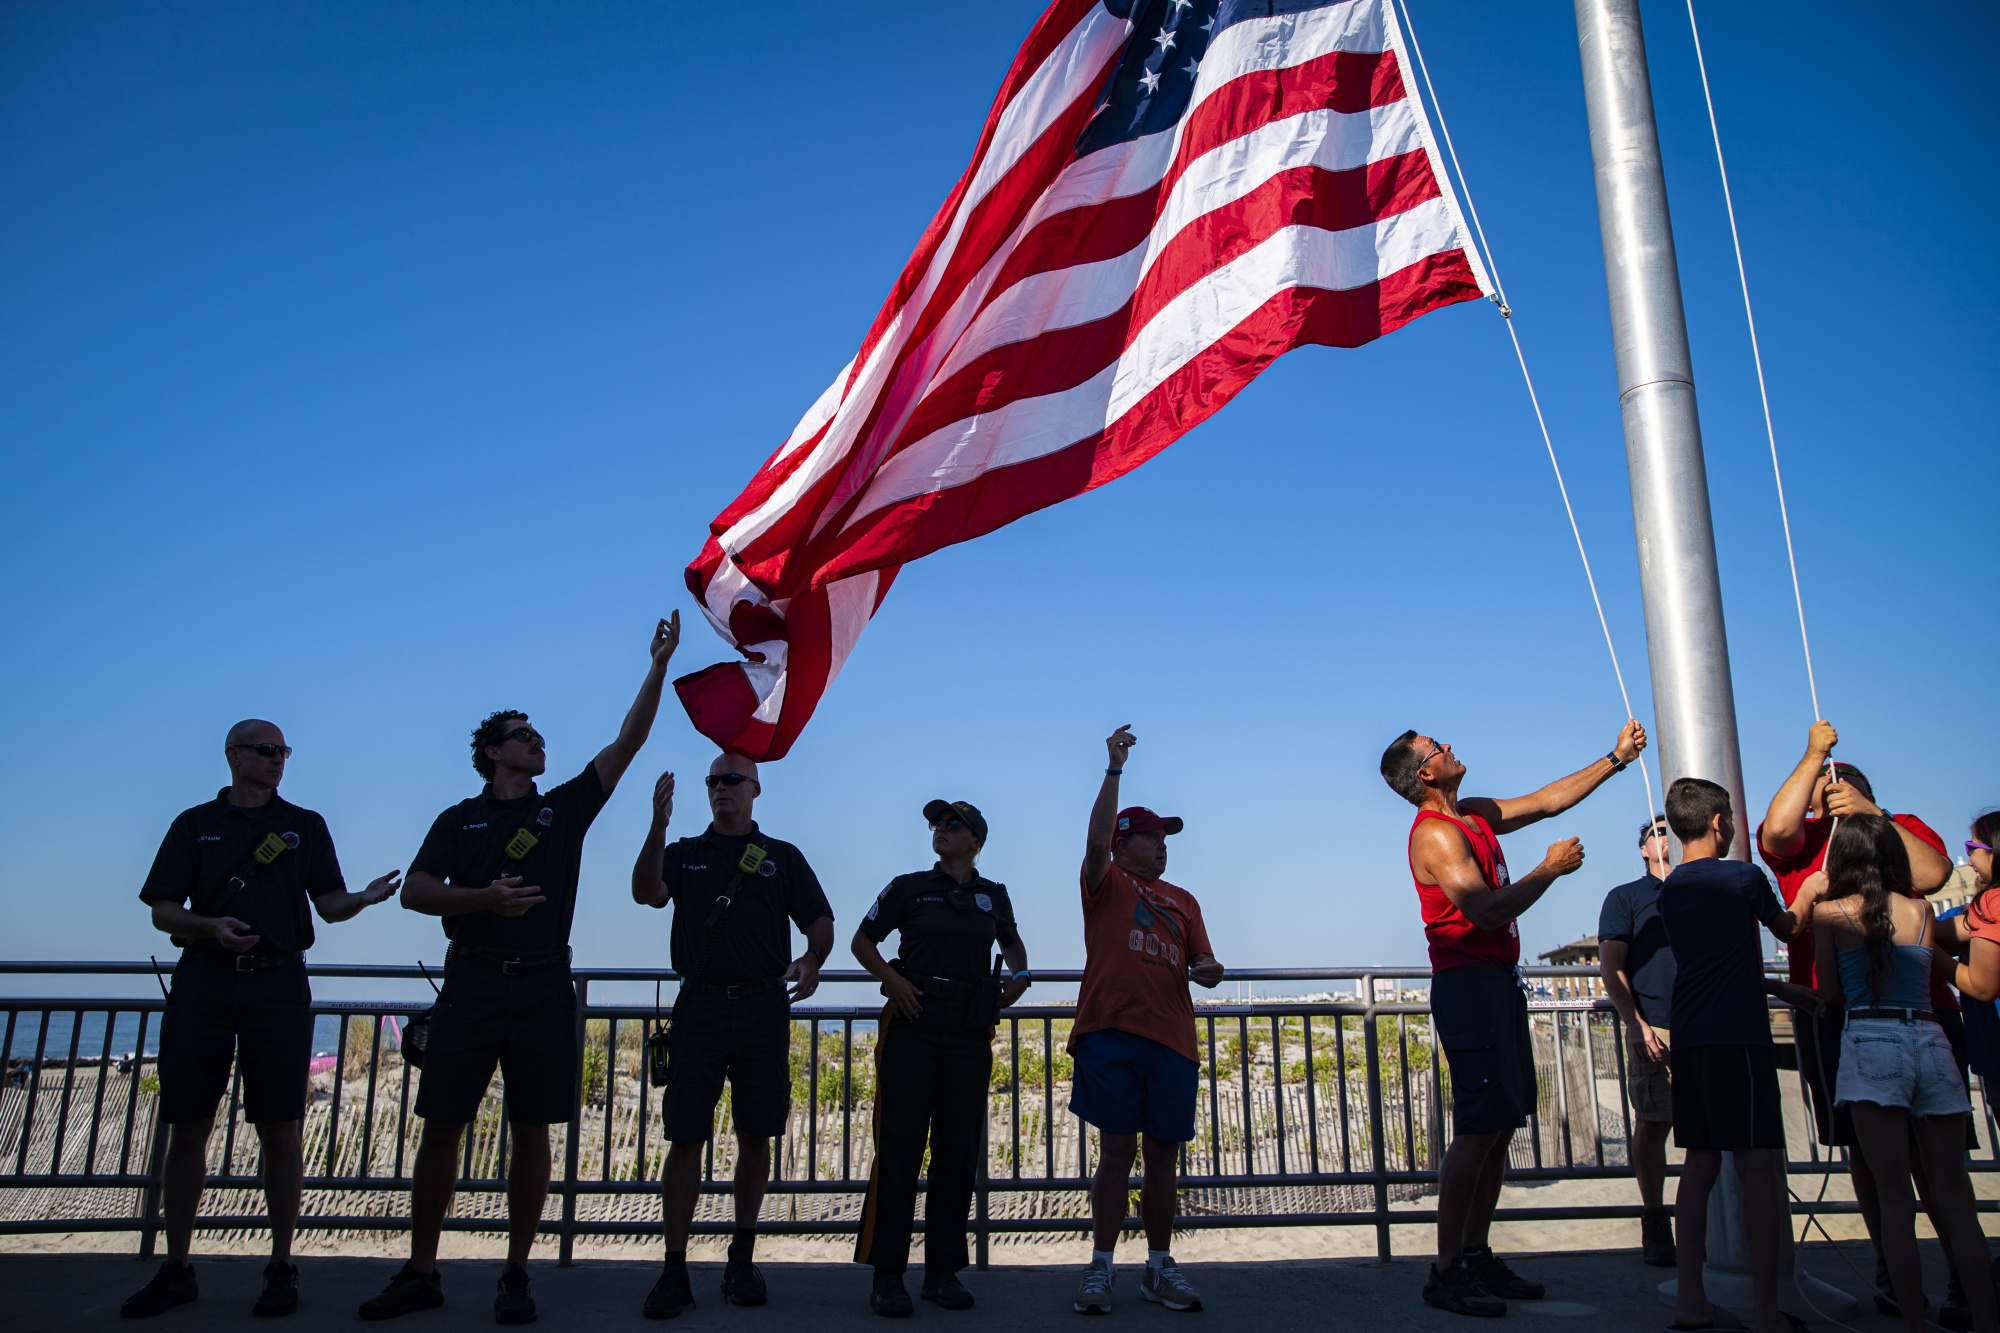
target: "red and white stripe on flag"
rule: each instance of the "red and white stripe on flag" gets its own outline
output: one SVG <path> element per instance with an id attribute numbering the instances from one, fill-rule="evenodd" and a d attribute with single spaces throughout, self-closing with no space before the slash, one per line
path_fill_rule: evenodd
<path id="1" fill-rule="evenodd" d="M 694 726 L 720 746 L 766 760 L 786 754 L 904 563 L 1123 476 L 1218 410 L 1279 355 L 1304 343 L 1357 347 L 1439 306 L 1491 295 L 1413 85 L 1391 1 L 1054 0 L 1023 44 L 995 99 L 969 166 L 928 227 L 856 354 L 743 491 L 717 518 L 686 579 L 714 627 L 744 656 L 675 681 Z"/>

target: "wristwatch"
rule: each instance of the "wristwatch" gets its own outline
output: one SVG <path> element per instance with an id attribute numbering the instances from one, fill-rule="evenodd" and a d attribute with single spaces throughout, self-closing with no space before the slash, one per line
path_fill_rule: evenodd
<path id="1" fill-rule="evenodd" d="M 1025 969 L 1012 973 L 1010 980 L 1018 981 L 1026 981 L 1028 985 L 1033 985 L 1033 975 L 1031 971 Z"/>
<path id="2" fill-rule="evenodd" d="M 809 947 L 807 953 L 814 957 L 817 966 L 823 967 L 826 961 L 827 955 L 823 954 L 815 948 Z"/>

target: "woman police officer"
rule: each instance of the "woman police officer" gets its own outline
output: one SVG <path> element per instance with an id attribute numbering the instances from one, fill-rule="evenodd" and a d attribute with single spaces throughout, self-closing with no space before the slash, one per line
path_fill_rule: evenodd
<path id="1" fill-rule="evenodd" d="M 981 812 L 969 803 L 933 800 L 923 808 L 938 861 L 931 870 L 898 876 L 878 896 L 852 939 L 852 951 L 889 997 L 877 1045 L 876 1153 L 855 1258 L 875 1267 L 871 1306 L 881 1316 L 908 1316 L 914 1308 L 903 1281 L 912 1232 L 916 1187 L 928 1138 L 930 1154 L 922 1296 L 948 1309 L 968 1309 L 974 1300 L 956 1275 L 968 1262 L 965 1228 L 983 1136 L 997 1010 L 1016 1001 L 1032 981 L 1006 887 L 980 877 L 974 864 L 989 831 Z M 901 931 L 897 958 L 885 961 L 877 945 L 893 931 Z M 989 954 L 997 940 L 1008 975 L 996 985 Z"/>

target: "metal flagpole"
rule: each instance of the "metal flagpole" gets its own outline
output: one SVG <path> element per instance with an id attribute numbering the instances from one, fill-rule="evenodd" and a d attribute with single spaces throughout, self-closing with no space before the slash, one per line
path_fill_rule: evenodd
<path id="1" fill-rule="evenodd" d="M 1726 637 L 1696 396 L 1638 0 L 1574 0 L 1640 567 L 1662 779 L 1667 785 L 1683 775 L 1705 778 L 1728 788 L 1738 820 L 1731 856 L 1748 859 L 1748 834 L 1756 820 L 1745 799 Z M 1704 1286 L 1713 1303 L 1744 1309 L 1751 1305 L 1751 1283 L 1733 1155 L 1725 1154 L 1725 1166 L 1710 1199 Z M 1779 1303 L 1789 1312 L 1805 1315 L 1812 1306 L 1836 1318 L 1856 1308 L 1853 1297 L 1794 1271 L 1790 1225 L 1785 1226 Z M 1661 1284 L 1662 1299 L 1672 1303 L 1677 1282 Z M 1788 1196 L 1777 1202 L 1789 1218 Z"/>
<path id="2" fill-rule="evenodd" d="M 1625 441 L 1640 563 L 1661 775 L 1666 785 L 1685 775 L 1706 778 L 1730 789 L 1739 831 L 1731 855 L 1748 859 L 1747 831 L 1754 823 L 1745 803 L 1730 670 L 1697 405 L 1672 231 L 1637 0 L 1575 0 Z"/>

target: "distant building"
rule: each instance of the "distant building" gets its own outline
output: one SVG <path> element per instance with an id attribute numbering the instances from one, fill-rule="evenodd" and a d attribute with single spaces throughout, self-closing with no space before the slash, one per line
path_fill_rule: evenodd
<path id="1" fill-rule="evenodd" d="M 1545 965 L 1565 967 L 1586 967 L 1594 969 L 1589 977 L 1549 978 L 1536 979 L 1535 985 L 1538 992 L 1560 1000 L 1596 999 L 1604 994 L 1601 978 L 1594 972 L 1599 962 L 1599 939 L 1593 934 L 1537 955 Z"/>
<path id="2" fill-rule="evenodd" d="M 1538 955 L 1545 964 L 1552 966 L 1597 966 L 1599 962 L 1599 941 L 1597 936 L 1592 934 Z"/>
<path id="3" fill-rule="evenodd" d="M 1976 874 L 1969 865 L 1960 861 L 1953 869 L 1946 882 L 1927 899 L 1938 914 L 1966 905 L 1974 895 L 1977 884 Z"/>

